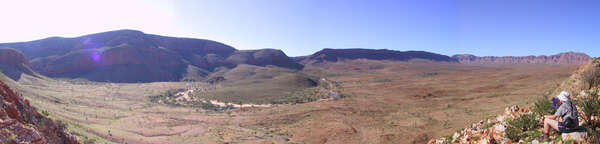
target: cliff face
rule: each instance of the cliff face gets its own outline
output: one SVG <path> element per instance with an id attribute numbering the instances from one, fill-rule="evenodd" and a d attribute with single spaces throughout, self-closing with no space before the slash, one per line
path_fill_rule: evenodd
<path id="1" fill-rule="evenodd" d="M 29 62 L 25 57 L 23 54 L 16 50 L 11 48 L 0 48 L 0 71 L 10 78 L 14 80 L 18 80 L 23 73 L 29 74 L 32 75 L 33 71 L 31 70 L 31 66 Z"/>
<path id="2" fill-rule="evenodd" d="M 9 88 L 7 85 L 0 81 L 0 143 L 10 144 L 15 143 L 56 144 L 75 144 L 79 142 L 72 136 L 64 131 L 65 125 L 60 123 L 55 122 L 49 118 L 46 117 L 37 112 L 35 108 L 30 105 L 29 102 Z"/>
<path id="3" fill-rule="evenodd" d="M 468 54 L 455 55 L 451 57 L 455 59 L 462 63 L 466 63 L 489 64 L 575 64 L 579 65 L 583 64 L 591 59 L 591 57 L 582 53 L 569 52 L 565 53 L 561 53 L 556 55 L 548 56 L 525 56 L 521 57 L 515 56 L 503 56 L 505 57 L 488 56 L 480 57 Z"/>

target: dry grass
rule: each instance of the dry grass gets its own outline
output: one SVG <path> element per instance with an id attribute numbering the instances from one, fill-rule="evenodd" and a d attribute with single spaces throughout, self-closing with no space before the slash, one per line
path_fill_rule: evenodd
<path id="1" fill-rule="evenodd" d="M 471 65 L 416 61 L 408 62 L 395 62 L 355 60 L 342 63 L 325 64 L 318 67 L 312 66 L 305 68 L 304 72 L 313 75 L 324 76 L 341 83 L 344 93 L 349 93 L 354 96 L 335 101 L 321 101 L 292 105 L 282 105 L 270 108 L 245 108 L 222 112 L 206 111 L 191 107 L 171 107 L 150 102 L 148 96 L 161 94 L 168 90 L 207 85 L 203 83 L 168 82 L 136 84 L 90 83 L 78 83 L 61 80 L 41 79 L 27 76 L 13 85 L 37 107 L 47 110 L 51 117 L 65 121 L 69 124 L 71 131 L 76 132 L 82 137 L 95 138 L 96 142 L 135 143 L 283 143 L 294 142 L 315 143 L 422 143 L 430 138 L 449 134 L 468 124 L 492 114 L 502 111 L 505 106 L 516 104 L 526 105 L 551 90 L 570 75 L 577 66 L 519 65 Z"/>
<path id="2" fill-rule="evenodd" d="M 225 81 L 217 84 L 215 89 L 210 89 L 206 91 L 198 91 L 192 94 L 193 97 L 197 97 L 203 99 L 217 100 L 223 102 L 242 104 L 251 103 L 256 104 L 292 103 L 298 100 L 303 101 L 309 97 L 294 97 L 294 95 L 304 91 L 308 88 L 313 88 L 317 86 L 318 79 L 290 69 L 275 67 L 262 67 L 242 64 L 224 74 Z"/>
<path id="3" fill-rule="evenodd" d="M 449 134 L 475 121 L 500 112 L 507 106 L 516 104 L 521 105 L 529 105 L 537 98 L 552 91 L 561 82 L 566 79 L 577 66 L 517 65 L 469 65 L 421 62 L 383 62 L 359 60 L 325 65 L 321 67 L 343 71 L 352 71 L 356 73 L 331 78 L 342 83 L 346 92 L 353 93 L 354 97 L 336 101 L 318 102 L 266 110 L 256 114 L 266 116 L 248 120 L 245 124 L 257 127 L 269 127 L 287 135 L 292 135 L 292 140 L 310 143 L 423 143 L 431 138 Z"/>
<path id="4" fill-rule="evenodd" d="M 186 88 L 193 86 L 201 86 L 206 84 L 200 83 L 172 82 L 146 83 L 142 84 L 126 84 L 104 83 L 56 80 L 41 79 L 25 76 L 15 87 L 30 100 L 32 104 L 39 108 L 49 112 L 50 117 L 68 122 L 70 131 L 82 139 L 92 139 L 97 143 L 203 143 L 220 143 L 241 141 L 255 143 L 284 142 L 283 138 L 273 137 L 258 138 L 255 136 L 266 135 L 261 131 L 240 127 L 235 124 L 236 119 L 244 118 L 230 113 L 207 111 L 195 108 L 183 107 L 171 107 L 150 102 L 148 96 L 160 94 L 172 89 Z"/>

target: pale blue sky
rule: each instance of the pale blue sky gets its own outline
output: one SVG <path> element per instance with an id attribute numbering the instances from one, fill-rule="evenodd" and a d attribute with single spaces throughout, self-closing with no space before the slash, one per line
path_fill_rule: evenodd
<path id="1" fill-rule="evenodd" d="M 555 1 L 551 0 L 470 0 L 459 1 L 449 0 L 199 0 L 177 1 L 123 1 L 113 0 L 93 2 L 89 1 L 1 1 L 0 10 L 0 42 L 28 41 L 53 36 L 71 37 L 98 32 L 121 29 L 137 29 L 147 33 L 170 36 L 202 38 L 219 41 L 241 49 L 275 48 L 284 50 L 288 55 L 295 56 L 311 54 L 323 48 L 363 48 L 404 50 L 421 50 L 449 55 L 467 53 L 483 56 L 491 55 L 498 56 L 548 55 L 569 51 L 583 52 L 593 56 L 600 56 L 600 1 L 584 0 Z"/>

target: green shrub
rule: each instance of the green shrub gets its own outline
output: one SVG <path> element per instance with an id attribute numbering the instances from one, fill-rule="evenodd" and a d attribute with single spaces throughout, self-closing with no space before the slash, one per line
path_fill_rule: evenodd
<path id="1" fill-rule="evenodd" d="M 486 129 L 487 129 L 491 127 L 496 123 L 493 122 L 491 123 L 487 123 L 481 128 Z"/>
<path id="2" fill-rule="evenodd" d="M 535 130 L 536 126 L 539 122 L 536 118 L 536 115 L 532 114 L 525 114 L 513 120 L 511 120 L 507 121 L 508 124 L 506 129 L 505 132 L 506 137 L 512 140 L 517 141 L 523 138 L 528 137 L 529 133 L 526 131 Z"/>
<path id="3" fill-rule="evenodd" d="M 545 96 L 541 98 L 539 98 L 537 99 L 534 105 L 535 105 L 535 108 L 532 110 L 538 115 L 546 115 L 555 113 L 556 109 L 553 109 L 552 106 L 552 102 L 547 98 L 549 97 Z"/>
<path id="4" fill-rule="evenodd" d="M 593 116 L 598 116 L 600 113 L 600 100 L 598 100 L 598 92 L 596 91 L 594 91 L 590 93 L 590 94 L 592 98 L 588 98 L 580 99 L 574 102 L 579 106 L 579 107 L 583 113 L 583 114 L 582 118 L 586 120 L 587 121 L 586 125 L 588 125 L 595 126 L 596 124 L 591 122 L 590 118 Z"/>
<path id="5" fill-rule="evenodd" d="M 12 135 L 8 137 L 8 141 L 11 142 L 16 142 L 17 135 Z"/>
<path id="6" fill-rule="evenodd" d="M 95 144 L 96 143 L 96 139 L 90 138 L 88 139 L 86 139 L 82 142 L 85 144 Z"/>
<path id="7" fill-rule="evenodd" d="M 46 110 L 42 110 L 41 113 L 46 116 L 46 117 L 50 115 L 48 111 Z"/>
<path id="8" fill-rule="evenodd" d="M 582 78 L 584 82 L 587 87 L 587 89 L 589 89 L 600 84 L 600 68 L 598 67 L 593 67 L 584 71 L 582 75 Z"/>
<path id="9" fill-rule="evenodd" d="M 391 81 L 393 80 L 386 78 L 376 78 L 375 77 L 374 82 L 381 83 L 393 82 Z"/>
<path id="10" fill-rule="evenodd" d="M 530 142 L 542 136 L 542 132 L 537 130 L 532 130 L 525 132 L 527 137 L 521 138 L 524 139 L 525 142 Z"/>
<path id="11" fill-rule="evenodd" d="M 565 141 L 564 140 L 564 144 L 571 144 L 575 143 L 574 140 L 570 139 L 569 139 Z"/>
<path id="12" fill-rule="evenodd" d="M 505 135 L 508 139 L 515 140 L 515 141 L 519 139 L 520 139 L 521 134 L 522 132 L 512 127 L 507 127 L 505 131 Z"/>
<path id="13" fill-rule="evenodd" d="M 452 144 L 453 138 L 452 136 L 446 136 L 446 141 L 443 141 L 442 144 Z"/>

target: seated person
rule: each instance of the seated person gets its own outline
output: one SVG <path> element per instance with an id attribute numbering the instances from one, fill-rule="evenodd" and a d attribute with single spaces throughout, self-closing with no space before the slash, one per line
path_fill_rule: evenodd
<path id="1" fill-rule="evenodd" d="M 544 125 L 543 131 L 545 139 L 549 137 L 549 131 L 550 127 L 562 133 L 566 133 L 570 132 L 578 126 L 578 112 L 576 107 L 573 103 L 570 98 L 570 94 L 566 91 L 562 91 L 557 97 L 561 104 L 554 115 L 544 115 L 542 118 L 542 122 Z"/>

